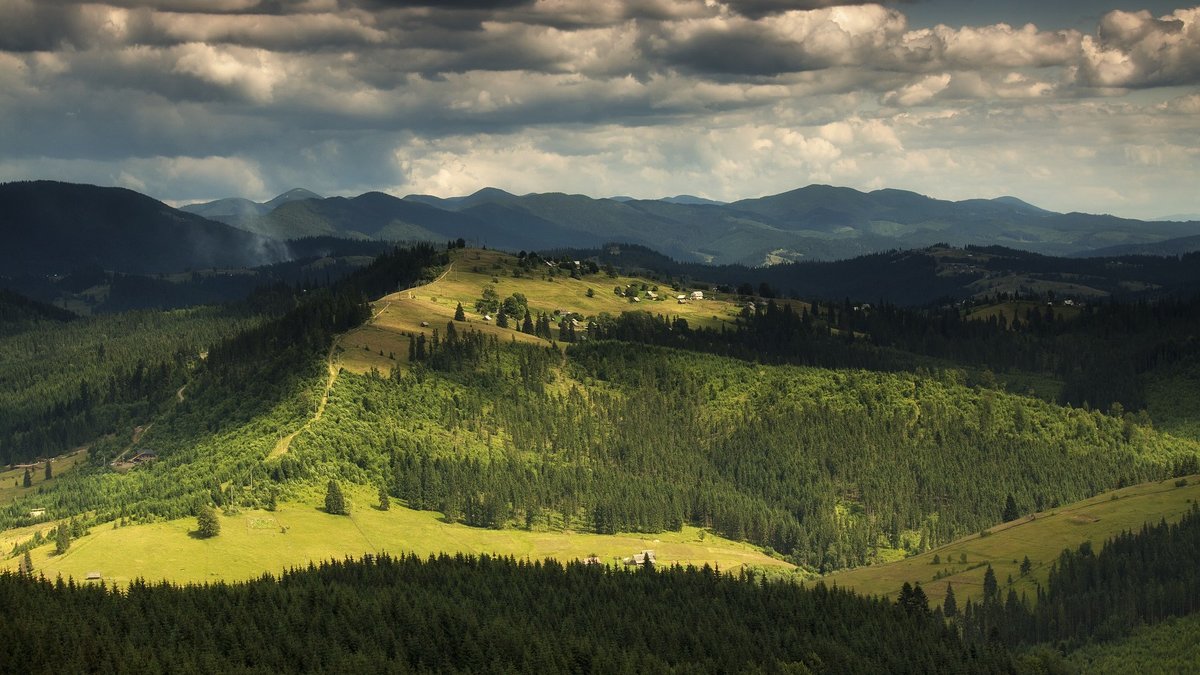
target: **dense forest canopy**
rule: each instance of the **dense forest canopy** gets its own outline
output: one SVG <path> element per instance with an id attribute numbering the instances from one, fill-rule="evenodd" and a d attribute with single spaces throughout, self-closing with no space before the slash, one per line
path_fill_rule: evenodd
<path id="1" fill-rule="evenodd" d="M 65 525 L 15 544 L 10 557 L 102 524 L 128 524 L 262 508 L 341 484 L 368 486 L 380 503 L 441 512 L 447 522 L 485 528 L 606 534 L 675 532 L 685 525 L 756 545 L 813 575 L 925 551 L 991 525 L 1135 483 L 1198 473 L 1200 441 L 1160 431 L 1154 405 L 1165 371 L 1184 381 L 1197 356 L 1197 299 L 1095 303 L 1065 318 L 1039 305 L 1017 318 L 967 318 L 959 308 L 786 301 L 744 291 L 740 317 L 714 328 L 642 311 L 580 318 L 532 312 L 525 296 L 462 298 L 468 307 L 507 319 L 486 332 L 459 315 L 398 337 L 409 346 L 388 372 L 353 373 L 335 368 L 340 336 L 373 318 L 368 301 L 437 277 L 452 258 L 440 248 L 397 248 L 328 280 L 266 286 L 239 303 L 166 312 L 138 311 L 81 319 L 18 297 L 0 296 L 0 462 L 30 462 L 88 444 L 88 461 L 0 505 L 0 529 L 60 520 Z M 1179 527 L 1164 524 L 1109 543 L 1101 554 L 1065 553 L 1038 599 L 987 597 L 948 622 L 910 586 L 898 605 L 826 589 L 680 570 L 628 574 L 584 566 L 478 558 L 380 558 L 324 565 L 246 584 L 193 588 L 137 583 L 128 592 L 2 576 L 0 595 L 22 617 L 36 605 L 81 614 L 97 629 L 45 646 L 42 636 L 61 629 L 51 614 L 22 623 L 46 662 L 72 664 L 84 652 L 154 668 L 331 668 L 387 662 L 397 670 L 464 669 L 483 663 L 556 670 L 585 663 L 600 671 L 721 670 L 1008 670 L 1026 662 L 1002 650 L 1055 642 L 1074 648 L 1091 636 L 1119 637 L 1113 626 L 1133 617 L 1147 622 L 1195 611 L 1190 576 L 1173 571 L 1198 519 L 1193 512 Z M 321 588 L 360 610 L 351 632 L 319 650 L 296 628 L 287 640 L 264 640 L 251 626 L 328 616 L 306 609 Z M 192 627 L 199 650 L 183 655 L 153 640 L 124 643 L 96 639 L 151 614 L 189 625 L 189 612 L 230 612 L 239 607 L 230 626 Z M 629 614 L 656 619 L 621 646 L 604 637 Z M 1094 580 L 1135 578 L 1138 593 L 1108 602 Z M 110 469 L 110 462 L 148 448 L 157 460 L 123 474 Z M 571 277 L 610 274 L 599 266 L 549 261 Z M 1149 577 L 1125 574 L 1137 557 L 1161 562 Z M 1022 379 L 1051 382 L 1052 395 L 1007 385 Z M 547 267 L 539 256 L 521 256 L 520 275 Z M 559 607 L 556 592 L 589 599 L 577 609 Z M 383 598 L 364 590 L 385 582 L 396 585 Z M 273 596 L 295 600 L 282 615 Z M 474 619 L 457 608 L 475 602 Z"/>
<path id="2" fill-rule="evenodd" d="M 620 571 L 576 563 L 442 555 L 431 559 L 379 557 L 327 563 L 243 584 L 183 587 L 139 582 L 125 591 L 0 574 L 0 601 L 11 624 L 0 650 L 3 663 L 21 663 L 28 672 L 103 671 L 310 672 L 581 672 L 616 673 L 681 672 L 930 672 L 934 671 L 1009 672 L 1012 662 L 1003 650 L 966 645 L 941 623 L 911 615 L 891 604 L 823 586 L 807 590 L 791 583 L 722 575 L 712 568 Z"/>

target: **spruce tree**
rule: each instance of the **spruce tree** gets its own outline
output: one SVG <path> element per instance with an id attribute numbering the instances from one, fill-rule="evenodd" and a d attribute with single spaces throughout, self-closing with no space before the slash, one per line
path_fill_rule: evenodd
<path id="1" fill-rule="evenodd" d="M 45 463 L 44 472 L 44 476 L 45 480 L 50 480 L 53 476 L 52 466 L 51 462 L 48 458 Z"/>
<path id="2" fill-rule="evenodd" d="M 992 566 L 989 564 L 985 572 L 983 582 L 983 598 L 984 604 L 998 601 L 998 583 Z"/>
<path id="3" fill-rule="evenodd" d="M 460 301 L 457 305 L 454 316 L 454 321 L 464 322 L 466 320 L 464 310 Z"/>
<path id="4" fill-rule="evenodd" d="M 32 480 L 31 473 L 27 467 L 24 472 L 23 481 L 23 487 L 28 488 L 32 486 Z"/>
<path id="5" fill-rule="evenodd" d="M 522 332 L 529 334 L 534 334 L 534 326 L 530 310 L 527 309 L 525 315 L 523 323 L 521 329 Z"/>
<path id="6" fill-rule="evenodd" d="M 335 515 L 348 515 L 348 510 L 340 487 L 336 481 L 330 480 L 327 487 L 327 491 L 325 499 L 325 506 L 326 512 Z"/>
<path id="7" fill-rule="evenodd" d="M 1009 522 L 1015 520 L 1020 517 L 1020 514 L 1015 503 L 1014 497 L 1010 494 L 1008 494 L 1002 518 L 1003 522 Z"/>
<path id="8" fill-rule="evenodd" d="M 955 617 L 958 613 L 957 604 L 952 586 L 948 581 L 947 586 L 946 594 L 943 606 L 943 614 L 947 617 Z"/>
<path id="9" fill-rule="evenodd" d="M 386 511 L 390 510 L 390 498 L 386 488 L 381 486 L 379 489 L 379 510 Z"/>
<path id="10" fill-rule="evenodd" d="M 1027 575 L 1031 570 L 1032 564 L 1028 556 L 1026 555 L 1023 560 L 1020 566 L 1020 575 L 1023 576 Z"/>
<path id="11" fill-rule="evenodd" d="M 71 540 L 69 530 L 67 525 L 63 523 L 56 528 L 55 535 L 55 551 L 56 555 L 63 555 L 70 547 Z"/>
<path id="12" fill-rule="evenodd" d="M 198 536 L 205 538 L 209 538 L 217 536 L 220 532 L 220 523 L 214 508 L 209 505 L 203 505 L 199 510 L 197 514 Z"/>
<path id="13" fill-rule="evenodd" d="M 912 597 L 912 613 L 924 615 L 929 613 L 928 599 L 920 583 L 918 581 L 913 588 Z"/>
<path id="14" fill-rule="evenodd" d="M 501 328 L 508 328 L 509 324 L 507 315 L 502 306 L 498 312 L 496 321 L 496 325 Z"/>
<path id="15" fill-rule="evenodd" d="M 25 576 L 32 576 L 33 570 L 33 566 L 30 552 L 26 550 L 18 565 L 18 574 Z"/>

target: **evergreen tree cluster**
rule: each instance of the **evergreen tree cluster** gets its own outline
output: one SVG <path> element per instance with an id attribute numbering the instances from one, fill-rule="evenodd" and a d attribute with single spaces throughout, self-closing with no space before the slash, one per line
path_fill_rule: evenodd
<path id="1" fill-rule="evenodd" d="M 693 523 L 730 538 L 758 543 L 814 569 L 828 570 L 870 562 L 886 547 L 924 550 L 1000 521 L 1008 500 L 1026 510 L 1049 508 L 1125 484 L 1166 477 L 1197 454 L 1197 444 L 1144 430 L 1126 436 L 1124 420 L 1093 411 L 1060 408 L 1035 399 L 962 386 L 948 373 L 936 379 L 914 375 L 757 366 L 734 360 L 608 340 L 570 347 L 566 360 L 554 349 L 510 343 L 448 326 L 434 353 L 411 372 L 395 371 L 389 377 L 343 373 L 330 396 L 326 417 L 294 445 L 289 458 L 305 476 L 336 473 L 360 484 L 380 484 L 414 508 L 442 511 L 448 519 L 476 526 L 584 529 L 599 533 L 665 531 Z M 564 375 L 583 386 L 553 384 Z"/>
<path id="2" fill-rule="evenodd" d="M 173 404 L 176 390 L 183 385 L 208 346 L 261 323 L 273 315 L 274 307 L 259 307 L 254 314 L 243 307 L 199 308 L 174 312 L 142 311 L 77 320 L 66 323 L 37 322 L 0 339 L 0 464 L 28 461 L 58 454 L 107 434 L 126 433 L 135 426 L 143 424 Z"/>
<path id="3" fill-rule="evenodd" d="M 1127 532 L 1109 540 L 1097 555 L 1090 542 L 1062 553 L 1052 567 L 1046 586 L 1038 588 L 1037 598 L 1018 597 L 1012 590 L 1002 599 L 994 575 L 985 580 L 981 603 L 967 602 L 961 621 L 963 635 L 971 642 L 1001 641 L 1009 645 L 1054 643 L 1068 650 L 1093 641 L 1107 641 L 1124 635 L 1133 627 L 1200 612 L 1200 526 L 1200 505 L 1194 504 L 1178 523 L 1145 524 L 1138 533 Z"/>
<path id="4" fill-rule="evenodd" d="M 473 672 L 590 672 L 635 674 L 665 672 L 1010 672 L 1013 664 L 1004 650 L 965 644 L 942 623 L 908 613 L 889 603 L 818 585 L 808 590 L 792 583 L 723 575 L 710 568 L 617 571 L 596 565 L 448 555 L 428 558 L 382 556 L 324 563 L 244 583 L 184 587 L 136 581 L 126 590 L 0 573 L 0 607 L 5 607 L 6 639 L 0 642 L 0 663 L 21 665 L 23 672 Z"/>
<path id="5" fill-rule="evenodd" d="M 793 303 L 757 302 L 744 308 L 736 329 L 694 328 L 681 320 L 639 312 L 624 312 L 620 317 L 599 316 L 590 328 L 589 336 L 679 347 L 768 363 L 787 363 L 826 367 L 851 367 L 883 371 L 914 370 L 936 359 L 999 372 L 1019 371 L 1044 374 L 1064 381 L 1059 403 L 1108 409 L 1116 402 L 1128 410 L 1142 410 L 1146 403 L 1142 376 L 1158 367 L 1200 359 L 1200 295 L 1187 300 L 1165 299 L 1158 302 L 1088 304 L 1074 320 L 1055 319 L 1054 308 L 1030 309 L 1024 318 L 1010 322 L 995 314 L 984 320 L 971 318 L 957 307 L 929 309 L 900 307 L 885 303 L 875 306 L 817 302 L 795 309 Z"/>

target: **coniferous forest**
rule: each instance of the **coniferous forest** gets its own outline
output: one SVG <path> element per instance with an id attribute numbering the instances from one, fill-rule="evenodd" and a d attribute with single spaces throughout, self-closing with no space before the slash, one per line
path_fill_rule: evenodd
<path id="1" fill-rule="evenodd" d="M 641 311 L 591 317 L 586 328 L 530 311 L 499 335 L 475 329 L 464 315 L 407 335 L 407 360 L 384 372 L 338 372 L 322 387 L 340 336 L 372 318 L 368 300 L 436 278 L 451 261 L 443 249 L 398 248 L 328 284 L 271 285 L 228 305 L 74 318 L 20 297 L 6 298 L 0 376 L 6 384 L 0 441 L 7 462 L 32 461 L 86 445 L 85 462 L 0 506 L 0 527 L 8 529 L 62 518 L 63 526 L 13 545 L 13 560 L 55 539 L 62 550 L 93 528 L 199 517 L 198 538 L 222 537 L 216 510 L 267 509 L 318 486 L 330 515 L 354 513 L 340 485 L 372 486 L 382 509 L 391 501 L 475 528 L 603 534 L 675 532 L 687 526 L 753 545 L 813 576 L 929 550 L 1000 522 L 1065 505 L 1114 488 L 1197 473 L 1200 443 L 1161 430 L 1147 403 L 1158 373 L 1195 363 L 1195 300 L 1100 304 L 1069 321 L 1033 311 L 1018 322 L 967 320 L 951 309 L 756 300 L 732 325 L 715 329 Z M 0 608 L 20 626 L 5 657 L 64 668 L 93 663 L 101 670 L 275 672 L 295 670 L 629 672 L 988 672 L 1067 667 L 1062 655 L 1092 642 L 1122 639 L 1129 624 L 1191 614 L 1197 607 L 1187 566 L 1197 521 L 1195 510 L 1179 524 L 1164 524 L 1062 554 L 1036 597 L 1002 597 L 995 583 L 954 611 L 930 607 L 919 585 L 891 601 L 744 571 L 732 577 L 711 569 L 637 569 L 488 557 L 373 557 L 318 564 L 245 583 L 184 587 L 147 580 L 126 588 L 40 578 L 38 572 L 0 575 Z M 138 448 L 152 448 L 157 461 L 122 474 L 109 466 L 129 456 L 128 429 L 137 423 Z M 1059 382 L 1051 394 L 1008 383 Z M 305 424 L 285 454 L 275 451 L 286 433 Z M 92 628 L 64 636 L 66 615 Z M 144 624 L 159 627 L 126 641 L 114 638 Z M 516 341 L 517 331 L 546 339 Z"/>
<path id="2" fill-rule="evenodd" d="M 442 555 L 431 559 L 379 557 L 330 562 L 242 584 L 183 587 L 140 582 L 122 590 L 0 575 L 0 603 L 11 622 L 0 655 L 5 664 L 21 663 L 23 672 L 135 671 L 140 672 L 569 672 L 594 673 L 701 672 L 1010 672 L 1010 656 L 1002 649 L 966 644 L 942 622 L 912 615 L 893 604 L 819 586 L 808 590 L 792 583 L 723 575 L 711 568 L 617 571 L 581 563 L 529 562 L 505 558 Z"/>

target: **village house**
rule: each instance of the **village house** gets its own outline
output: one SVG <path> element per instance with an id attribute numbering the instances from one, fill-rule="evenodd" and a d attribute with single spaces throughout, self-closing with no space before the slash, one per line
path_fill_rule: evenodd
<path id="1" fill-rule="evenodd" d="M 704 293 L 700 290 L 696 290 L 691 293 L 691 300 L 704 300 Z"/>
<path id="2" fill-rule="evenodd" d="M 46 510 L 45 508 L 36 508 L 30 510 L 28 515 L 32 518 L 39 518 L 45 516 Z"/>
<path id="3" fill-rule="evenodd" d="M 628 566 L 637 565 L 644 565 L 648 556 L 650 564 L 656 564 L 655 550 L 645 550 L 630 557 L 628 557 L 623 560 L 623 564 Z"/>

